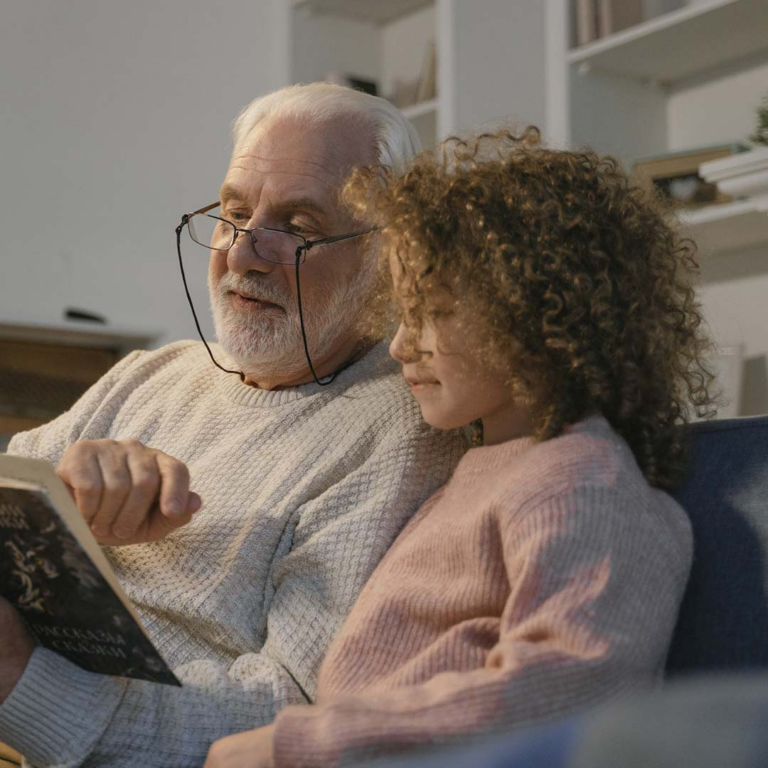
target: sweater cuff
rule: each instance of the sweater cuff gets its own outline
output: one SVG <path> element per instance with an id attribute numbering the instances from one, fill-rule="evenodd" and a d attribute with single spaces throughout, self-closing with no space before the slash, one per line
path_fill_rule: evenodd
<path id="1" fill-rule="evenodd" d="M 106 676 L 85 671 L 61 656 L 39 646 L 33 653 L 22 676 L 9 696 L 0 707 L 0 740 L 17 750 L 30 762 L 36 765 L 76 766 L 81 764 L 103 733 L 122 697 L 126 682 Z"/>
<path id="2" fill-rule="evenodd" d="M 313 768 L 317 766 L 324 766 L 330 763 L 320 746 L 321 724 L 321 707 L 314 705 L 307 706 L 289 706 L 281 710 L 276 717 L 273 735 L 273 756 L 274 768 Z"/>

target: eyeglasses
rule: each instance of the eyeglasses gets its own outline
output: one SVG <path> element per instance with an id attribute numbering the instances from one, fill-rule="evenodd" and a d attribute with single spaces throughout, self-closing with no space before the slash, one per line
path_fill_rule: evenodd
<path id="1" fill-rule="evenodd" d="M 374 232 L 375 228 L 332 236 L 314 240 L 310 240 L 296 233 L 284 230 L 262 227 L 247 229 L 238 227 L 231 221 L 207 213 L 221 204 L 217 202 L 187 215 L 186 222 L 189 235 L 193 242 L 207 249 L 225 251 L 233 247 L 240 233 L 247 234 L 250 238 L 255 252 L 263 260 L 280 264 L 302 263 L 305 259 L 308 251 L 312 248 L 359 237 Z"/>
<path id="2" fill-rule="evenodd" d="M 181 236 L 185 226 L 192 241 L 198 245 L 210 250 L 229 250 L 235 243 L 240 232 L 249 235 L 256 254 L 265 261 L 282 264 L 295 263 L 296 290 L 302 340 L 307 361 L 314 380 L 319 386 L 326 386 L 332 383 L 338 371 L 320 380 L 316 373 L 310 356 L 305 327 L 301 295 L 300 264 L 304 262 L 307 252 L 312 248 L 362 236 L 377 230 L 376 227 L 365 230 L 313 240 L 308 240 L 297 233 L 276 229 L 258 227 L 250 229 L 238 228 L 233 222 L 207 213 L 219 206 L 219 201 L 184 216 L 175 230 L 179 266 L 186 295 L 198 333 L 214 365 L 224 372 L 236 374 L 244 381 L 245 377 L 242 371 L 235 371 L 225 368 L 217 362 L 203 334 L 194 306 L 187 281 L 182 255 Z"/>

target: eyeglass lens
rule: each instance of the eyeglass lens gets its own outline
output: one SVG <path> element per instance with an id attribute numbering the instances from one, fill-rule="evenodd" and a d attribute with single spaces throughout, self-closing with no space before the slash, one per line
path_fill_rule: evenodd
<path id="1" fill-rule="evenodd" d="M 254 227 L 251 234 L 239 232 L 233 224 L 225 220 L 205 214 L 195 214 L 189 218 L 187 230 L 193 242 L 207 249 L 228 250 L 233 246 L 238 236 L 250 238 L 256 252 L 260 258 L 275 263 L 291 264 L 295 261 L 297 248 L 304 245 L 304 239 L 292 233 Z"/>

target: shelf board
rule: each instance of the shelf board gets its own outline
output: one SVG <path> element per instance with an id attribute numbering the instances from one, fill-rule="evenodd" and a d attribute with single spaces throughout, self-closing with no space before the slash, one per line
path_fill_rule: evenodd
<path id="1" fill-rule="evenodd" d="M 695 240 L 702 254 L 744 250 L 764 244 L 768 245 L 768 197 L 710 206 L 695 210 L 678 212 L 678 218 L 683 232 Z"/>
<path id="2" fill-rule="evenodd" d="M 401 110 L 404 116 L 410 120 L 416 120 L 428 116 L 436 115 L 438 107 L 438 98 L 420 102 L 416 104 L 406 107 Z"/>
<path id="3" fill-rule="evenodd" d="M 44 324 L 18 323 L 0 318 L 0 338 L 8 340 L 25 341 L 63 345 L 85 346 L 97 348 L 118 348 L 126 352 L 135 349 L 141 349 L 149 347 L 162 335 L 160 331 L 146 329 L 98 328 L 77 326 L 64 322 L 57 324 Z"/>
<path id="4" fill-rule="evenodd" d="M 768 3 L 763 0 L 700 0 L 681 9 L 667 13 L 597 41 L 571 50 L 568 55 L 570 65 L 586 65 L 595 69 L 637 79 L 670 83 L 768 49 Z"/>
<path id="5" fill-rule="evenodd" d="M 378 24 L 386 24 L 408 15 L 433 4 L 434 0 L 293 0 L 293 6 L 305 8 L 318 13 L 323 13 Z"/>

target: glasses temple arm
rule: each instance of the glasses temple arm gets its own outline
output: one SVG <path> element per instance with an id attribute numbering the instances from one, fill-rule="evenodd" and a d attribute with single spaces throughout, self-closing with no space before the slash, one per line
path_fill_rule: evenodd
<path id="1" fill-rule="evenodd" d="M 190 216 L 205 213 L 221 205 L 219 201 L 213 203 L 199 209 L 187 215 Z"/>
<path id="2" fill-rule="evenodd" d="M 307 250 L 316 245 L 323 245 L 341 241 L 348 239 L 351 239 L 365 235 L 378 230 L 378 226 L 373 228 L 366 230 L 348 234 L 327 237 L 312 241 L 307 240 Z"/>

